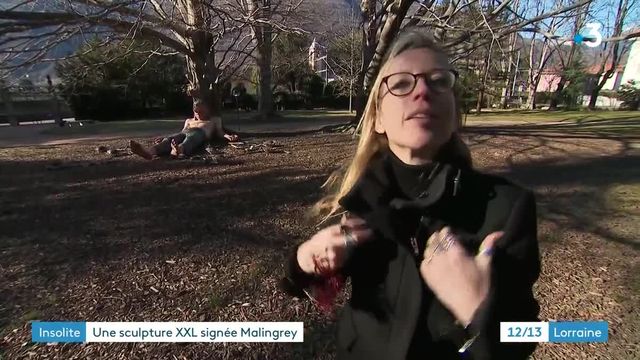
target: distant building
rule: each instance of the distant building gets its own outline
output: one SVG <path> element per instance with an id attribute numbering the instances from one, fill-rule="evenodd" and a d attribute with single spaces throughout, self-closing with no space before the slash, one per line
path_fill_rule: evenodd
<path id="1" fill-rule="evenodd" d="M 551 68 L 549 69 L 543 70 L 540 79 L 536 92 L 552 92 L 556 90 L 561 79 L 562 70 L 555 68 Z"/>
<path id="2" fill-rule="evenodd" d="M 605 83 L 602 90 L 607 91 L 617 91 L 623 85 L 631 80 L 640 81 L 640 41 L 636 38 L 624 42 L 620 45 L 628 46 L 628 50 L 622 54 L 621 58 L 612 75 Z M 585 95 L 583 98 L 583 104 L 588 106 L 590 99 L 590 94 L 592 90 L 604 75 L 600 75 L 601 65 L 597 64 L 586 69 L 586 72 L 589 76 L 585 91 Z M 623 103 L 617 99 L 599 95 L 596 104 L 597 107 L 617 108 Z M 607 62 L 604 70 L 611 68 L 611 62 Z"/>
<path id="3" fill-rule="evenodd" d="M 308 62 L 310 69 L 321 77 L 326 82 L 330 82 L 335 80 L 336 76 L 334 72 L 328 64 L 328 52 L 326 47 L 317 42 L 316 38 L 314 38 L 312 43 L 309 48 L 308 57 Z"/>
<path id="4" fill-rule="evenodd" d="M 607 91 L 616 91 L 624 84 L 631 80 L 640 81 L 640 43 L 639 39 L 635 38 L 620 44 L 628 47 L 628 51 L 624 52 L 612 75 L 605 83 L 602 90 Z M 562 75 L 562 69 L 557 64 L 543 71 L 536 92 L 553 92 L 556 90 Z M 583 105 L 588 105 L 591 91 L 602 78 L 600 72 L 601 64 L 598 59 L 594 57 L 589 63 L 592 64 L 585 68 L 585 73 L 587 77 L 584 89 Z M 616 108 L 620 106 L 621 102 L 613 98 L 599 95 L 596 106 L 601 107 Z M 611 61 L 605 65 L 605 70 L 611 67 Z"/>
<path id="5" fill-rule="evenodd" d="M 640 81 L 640 41 L 636 38 L 634 42 L 633 42 L 629 51 L 627 60 L 625 66 L 623 75 L 621 81 L 622 85 L 626 83 L 630 80 Z"/>

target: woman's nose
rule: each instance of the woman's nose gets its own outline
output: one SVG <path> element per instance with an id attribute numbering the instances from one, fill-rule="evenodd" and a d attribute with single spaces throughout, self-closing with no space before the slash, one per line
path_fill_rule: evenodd
<path id="1" fill-rule="evenodd" d="M 428 86 L 424 77 L 418 77 L 416 81 L 416 83 L 412 96 L 415 100 L 422 98 L 424 99 L 428 99 L 430 94 L 430 90 Z"/>

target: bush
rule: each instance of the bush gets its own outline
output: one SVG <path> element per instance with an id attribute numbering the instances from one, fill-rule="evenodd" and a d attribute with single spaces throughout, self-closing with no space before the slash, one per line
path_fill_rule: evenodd
<path id="1" fill-rule="evenodd" d="M 636 110 L 640 109 L 640 81 L 630 80 L 625 84 L 623 84 L 617 92 L 618 98 L 620 100 L 622 100 L 622 108 L 630 110 Z"/>
<path id="2" fill-rule="evenodd" d="M 579 109 L 582 105 L 582 97 L 587 79 L 584 71 L 584 67 L 581 61 L 574 61 L 571 65 L 564 70 L 564 76 L 568 81 L 567 85 L 562 89 L 561 100 L 565 105 L 566 109 L 571 110 Z"/>
<path id="3" fill-rule="evenodd" d="M 316 74 L 310 74 L 303 79 L 301 89 L 303 93 L 308 94 L 311 98 L 315 99 L 319 99 L 323 94 L 325 87 L 324 81 L 321 77 Z"/>
<path id="4" fill-rule="evenodd" d="M 144 52 L 149 46 L 139 42 L 131 45 L 139 51 L 127 52 L 126 47 L 115 44 L 107 46 L 97 46 L 100 42 L 96 40 L 77 50 L 76 57 L 61 61 L 56 67 L 62 83 L 57 88 L 70 105 L 78 119 L 115 120 L 172 114 L 182 114 L 191 110 L 191 101 L 183 91 L 186 85 L 184 61 L 180 56 L 154 57 L 148 58 Z"/>
<path id="5" fill-rule="evenodd" d="M 553 93 L 551 92 L 539 92 L 535 94 L 536 98 L 536 104 L 538 105 L 549 104 L 553 95 Z"/>
<path id="6" fill-rule="evenodd" d="M 478 100 L 478 90 L 477 85 L 479 82 L 478 76 L 472 71 L 461 71 L 459 79 L 457 82 L 454 90 L 459 103 L 464 113 L 468 114 L 471 108 L 475 108 Z"/>
<path id="7" fill-rule="evenodd" d="M 332 109 L 341 110 L 348 109 L 349 103 L 349 97 L 345 95 L 336 95 L 332 94 L 332 95 L 323 96 L 321 100 L 320 106 L 325 108 Z"/>

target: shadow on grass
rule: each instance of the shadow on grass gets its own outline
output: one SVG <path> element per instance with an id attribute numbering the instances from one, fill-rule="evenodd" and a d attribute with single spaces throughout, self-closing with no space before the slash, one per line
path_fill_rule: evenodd
<path id="1" fill-rule="evenodd" d="M 563 228 L 586 232 L 596 235 L 606 240 L 626 245 L 635 250 L 640 250 L 640 241 L 632 236 L 639 234 L 640 226 L 630 231 L 630 236 L 623 235 L 610 229 L 602 220 L 614 217 L 630 219 L 638 216 L 637 211 L 616 208 L 610 205 L 610 191 L 614 186 L 640 184 L 640 153 L 634 143 L 640 140 L 640 112 L 638 116 L 599 120 L 580 119 L 571 122 L 472 127 L 464 129 L 472 146 L 492 146 L 490 142 L 494 136 L 527 139 L 506 156 L 507 167 L 499 172 L 500 175 L 510 178 L 531 188 L 549 190 L 538 196 L 538 202 L 540 206 L 539 216 Z M 618 152 L 612 155 L 572 158 L 575 154 L 562 146 L 561 140 L 610 140 L 620 146 Z M 515 159 L 534 150 L 538 153 L 557 153 L 555 158 L 547 157 L 541 160 L 519 162 Z M 562 189 L 573 189 L 566 192 Z"/>
<path id="2" fill-rule="evenodd" d="M 0 197 L 4 200 L 0 212 L 0 251 L 3 255 L 3 267 L 19 269 L 0 285 L 0 323 L 14 315 L 9 305 L 19 303 L 28 308 L 42 308 L 42 300 L 38 300 L 38 290 L 56 285 L 60 294 L 64 294 L 65 282 L 60 279 L 111 264 L 135 263 L 140 264 L 177 255 L 211 254 L 221 247 L 246 256 L 247 252 L 265 254 L 253 272 L 247 273 L 240 283 L 221 289 L 222 295 L 208 299 L 210 307 L 221 307 L 231 298 L 243 293 L 259 292 L 262 278 L 279 271 L 291 243 L 308 235 L 299 229 L 281 225 L 279 217 L 287 216 L 302 220 L 300 209 L 308 208 L 319 195 L 318 188 L 328 174 L 300 166 L 264 164 L 245 164 L 241 166 L 200 166 L 187 162 L 145 162 L 121 160 L 116 162 L 56 171 L 46 171 L 47 161 L 0 161 Z M 640 182 L 640 157 L 627 148 L 617 155 L 589 158 L 568 162 L 561 162 L 553 159 L 519 164 L 508 158 L 509 167 L 500 174 L 533 188 L 560 188 L 578 186 L 578 190 L 571 192 L 545 193 L 539 196 L 540 216 L 564 228 L 590 232 L 608 241 L 625 244 L 635 251 L 639 250 L 637 240 L 612 232 L 598 221 L 616 212 L 621 216 L 633 216 L 630 212 L 607 207 L 606 189 L 618 184 L 636 184 Z M 308 358 L 332 358 L 334 325 L 314 318 L 305 323 L 305 344 L 256 346 L 254 351 L 230 351 L 226 358 L 275 358 L 289 359 Z M 536 130 L 498 127 L 507 136 L 534 135 Z M 476 145 L 489 138 L 473 136 L 494 134 L 490 131 L 470 134 Z M 292 309 L 273 315 L 288 320 L 296 320 Z M 543 137 L 534 147 L 549 148 L 554 145 Z M 8 284 L 27 282 L 30 287 L 17 289 Z M 212 349 L 198 346 L 192 349 L 202 349 L 201 354 L 211 354 Z M 301 313 L 304 318 L 310 310 L 306 303 Z M 179 355 L 175 344 L 167 348 Z M 560 131 L 553 127 L 548 133 Z M 628 139 L 616 137 L 621 143 Z"/>
<path id="3" fill-rule="evenodd" d="M 527 116 L 534 118 L 552 118 L 560 116 L 566 116 L 570 119 L 585 117 L 597 119 L 603 119 L 613 117 L 626 116 L 637 112 L 632 111 L 592 110 L 555 110 L 553 111 L 547 110 L 512 109 L 514 110 L 483 110 L 480 114 L 479 118 L 484 115 L 498 118 L 502 117 Z M 476 113 L 467 114 L 470 119 L 477 118 Z"/>
<path id="4" fill-rule="evenodd" d="M 0 163 L 0 195 L 3 199 L 3 207 L 0 211 L 0 251 L 3 255 L 3 267 L 18 269 L 0 284 L 0 328 L 16 321 L 26 321 L 21 315 L 17 318 L 13 304 L 20 304 L 22 309 L 42 310 L 44 306 L 65 306 L 60 304 L 47 304 L 39 297 L 40 289 L 47 288 L 56 296 L 64 296 L 65 284 L 77 274 L 87 273 L 97 268 L 109 269 L 122 263 L 143 264 L 175 256 L 188 257 L 192 254 L 213 254 L 221 248 L 238 253 L 264 253 L 267 257 L 264 268 L 278 272 L 285 255 L 276 249 L 288 248 L 293 240 L 301 237 L 300 232 L 277 226 L 277 216 L 281 216 L 283 206 L 307 208 L 317 197 L 318 189 L 327 175 L 305 169 L 288 167 L 254 169 L 250 167 L 198 167 L 186 162 L 122 162 L 102 166 L 55 171 L 45 171 L 48 162 L 4 161 Z M 282 358 L 298 359 L 300 354 L 325 353 L 333 339 L 322 336 L 324 342 L 294 346 L 280 346 Z M 221 290 L 230 299 L 244 292 L 258 293 L 266 273 L 252 273 L 245 283 Z M 310 330 L 307 338 L 317 331 L 326 335 L 324 324 L 311 322 L 305 327 Z M 260 346 L 267 355 L 263 358 L 273 358 L 273 348 Z M 281 313 L 281 317 L 295 321 L 291 314 Z M 11 287 L 17 283 L 28 283 L 28 287 Z"/>
<path id="5" fill-rule="evenodd" d="M 543 189 L 552 189 L 575 188 L 566 192 L 550 192 L 538 197 L 538 202 L 541 207 L 539 216 L 556 224 L 561 228 L 573 229 L 579 231 L 588 232 L 601 237 L 606 240 L 626 245 L 635 250 L 640 250 L 640 241 L 633 237 L 640 230 L 640 226 L 631 232 L 632 236 L 622 236 L 612 231 L 603 223 L 603 219 L 609 219 L 613 217 L 632 218 L 638 215 L 629 209 L 621 209 L 610 206 L 608 190 L 617 185 L 633 184 L 640 184 L 640 154 L 619 155 L 577 160 L 569 163 L 558 163 L 552 160 L 532 162 L 521 164 L 511 164 L 509 168 L 498 174 L 532 188 Z"/>
<path id="6" fill-rule="evenodd" d="M 193 176 L 189 178 L 147 176 L 144 171 L 128 169 L 112 172 L 111 176 L 122 176 L 142 175 L 121 182 L 117 181 L 96 183 L 86 180 L 101 178 L 99 174 L 78 175 L 70 174 L 47 180 L 36 187 L 10 187 L 0 190 L 5 200 L 0 219 L 0 226 L 3 230 L 3 249 L 20 248 L 31 253 L 31 271 L 48 278 L 57 276 L 50 265 L 67 267 L 74 271 L 81 271 L 89 263 L 107 261 L 140 251 L 149 254 L 167 254 L 187 250 L 192 246 L 203 242 L 216 246 L 217 234 L 225 234 L 249 246 L 271 246 L 284 245 L 262 241 L 269 230 L 256 231 L 243 227 L 243 222 L 262 219 L 275 212 L 280 205 L 300 201 L 311 204 L 324 177 L 304 170 L 288 168 L 258 171 L 248 175 L 235 168 L 213 183 Z M 17 167 L 38 165 L 20 163 L 9 166 L 5 163 L 0 168 L 21 172 Z M 171 170 L 189 169 L 187 165 L 172 165 Z M 64 178 L 74 178 L 73 186 L 65 185 Z M 164 239 L 162 243 L 155 243 L 153 239 Z M 279 241 L 286 241 L 287 236 L 281 236 Z M 307 180 L 290 180 L 303 177 Z M 163 170 L 154 167 L 154 172 Z"/>
<path id="7" fill-rule="evenodd" d="M 597 120 L 577 119 L 573 119 L 557 123 L 550 123 L 507 125 L 485 126 L 476 126 L 466 127 L 463 131 L 473 134 L 481 134 L 511 136 L 536 135 L 540 135 L 559 138 L 597 138 L 606 139 L 613 138 L 640 139 L 640 112 L 637 116 Z"/>

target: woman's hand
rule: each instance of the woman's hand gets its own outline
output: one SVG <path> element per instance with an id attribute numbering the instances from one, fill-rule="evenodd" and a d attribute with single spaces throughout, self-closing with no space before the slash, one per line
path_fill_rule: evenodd
<path id="1" fill-rule="evenodd" d="M 490 266 L 494 243 L 504 234 L 500 232 L 495 232 L 487 236 L 481 244 L 478 255 L 474 257 L 468 256 L 464 249 L 459 243 L 449 228 L 445 228 L 431 236 L 424 254 L 424 259 L 420 266 L 420 272 L 425 282 L 438 298 L 465 327 L 471 322 L 475 312 L 487 296 L 490 286 Z"/>
<path id="2" fill-rule="evenodd" d="M 330 226 L 321 230 L 317 233 L 309 240 L 300 245 L 297 252 L 297 258 L 299 266 L 305 273 L 312 274 L 318 274 L 316 262 L 321 265 L 324 271 L 334 272 L 343 266 L 347 257 L 349 248 L 368 240 L 373 236 L 373 231 L 368 227 L 363 219 L 352 216 L 343 216 L 340 224 Z"/>

